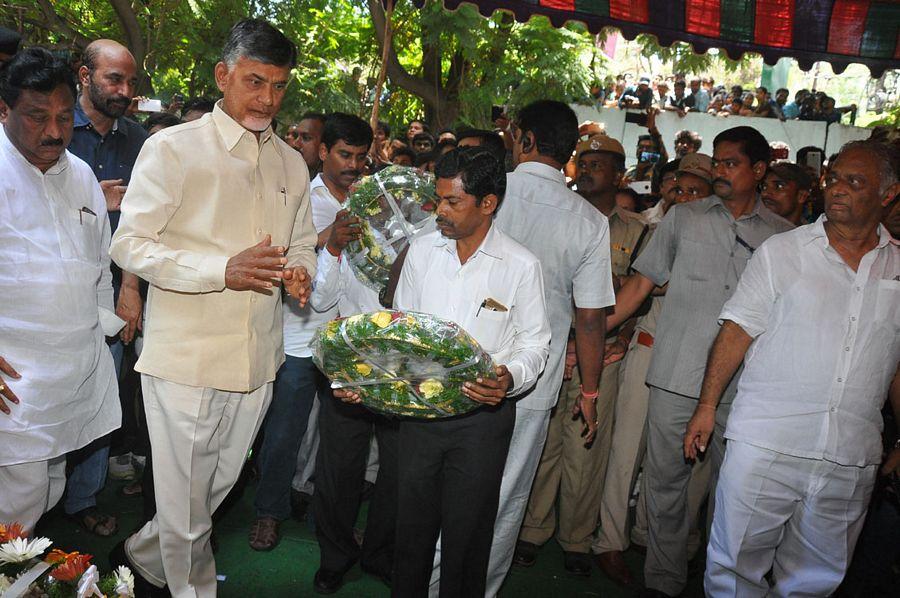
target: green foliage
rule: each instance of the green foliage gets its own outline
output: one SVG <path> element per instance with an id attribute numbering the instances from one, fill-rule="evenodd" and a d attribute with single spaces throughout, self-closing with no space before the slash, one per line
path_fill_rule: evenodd
<path id="1" fill-rule="evenodd" d="M 375 82 L 381 63 L 381 54 L 365 0 L 144 0 L 132 4 L 147 47 L 143 67 L 150 74 L 148 94 L 167 100 L 174 94 L 218 96 L 212 70 L 219 57 L 222 43 L 232 23 L 247 15 L 270 19 L 298 44 L 299 62 L 282 109 L 282 121 L 294 119 L 305 110 L 344 111 L 367 117 L 371 110 Z M 420 10 L 401 0 L 394 13 L 395 46 L 400 63 L 415 77 L 431 76 L 435 86 L 442 90 L 442 100 L 458 121 L 480 126 L 488 125 L 492 104 L 519 106 L 540 97 L 569 100 L 585 98 L 595 75 L 590 68 L 594 56 L 592 38 L 579 24 L 557 30 L 540 17 L 522 25 L 499 13 L 487 20 L 467 5 L 452 13 L 433 0 Z M 125 32 L 108 0 L 52 0 L 53 8 L 69 27 L 61 27 L 47 21 L 35 2 L 28 0 L 0 4 L 0 20 L 23 27 L 27 43 L 76 50 L 72 31 L 91 39 L 106 37 L 125 41 Z M 396 127 L 425 114 L 423 100 L 388 79 L 383 96 L 381 117 Z M 436 50 L 439 54 L 438 69 L 427 70 L 426 61 Z"/>

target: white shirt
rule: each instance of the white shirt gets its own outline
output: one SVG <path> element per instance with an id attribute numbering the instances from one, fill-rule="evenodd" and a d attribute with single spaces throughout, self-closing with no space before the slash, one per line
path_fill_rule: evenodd
<path id="1" fill-rule="evenodd" d="M 47 460 L 79 448 L 121 426 L 121 413 L 113 363 L 103 334 L 114 335 L 123 324 L 114 314 L 109 255 L 110 228 L 103 194 L 89 166 L 67 151 L 45 174 L 28 162 L 4 135 L 0 135 L 0 341 L 0 353 L 22 377 L 17 380 L 3 374 L 4 383 L 20 398 L 20 405 L 9 404 L 11 415 L 0 414 L 0 466 Z"/>
<path id="2" fill-rule="evenodd" d="M 564 174 L 548 165 L 536 162 L 525 162 L 507 175 L 507 189 L 495 222 L 506 235 L 521 244 L 539 259 L 544 275 L 545 296 L 552 337 L 546 369 L 530 394 L 519 401 L 516 407 L 540 410 L 550 410 L 556 403 L 562 380 L 565 350 L 572 322 L 573 304 L 579 308 L 604 308 L 615 304 L 611 270 L 609 229 L 606 217 L 580 196 L 566 187 Z"/>
<path id="3" fill-rule="evenodd" d="M 338 316 L 336 305 L 318 311 L 311 301 L 301 309 L 298 302 L 292 298 L 285 296 L 283 300 L 283 329 L 285 354 L 295 357 L 304 358 L 311 357 L 312 353 L 309 345 L 317 328 Z M 318 234 L 333 223 L 337 214 L 342 208 L 341 203 L 332 195 L 319 174 L 310 184 L 310 197 L 313 226 Z M 327 249 L 323 248 L 320 253 L 328 253 Z"/>
<path id="4" fill-rule="evenodd" d="M 394 305 L 400 310 L 428 313 L 454 322 L 471 335 L 493 359 L 497 365 L 506 365 L 513 379 L 508 395 L 515 396 L 531 388 L 547 363 L 551 333 L 546 310 L 541 265 L 537 258 L 526 249 L 501 232 L 496 224 L 491 227 L 477 251 L 461 266 L 456 249 L 456 241 L 447 239 L 437 231 L 415 239 L 410 246 L 395 294 Z M 492 299 L 506 307 L 508 311 L 494 311 L 481 306 L 486 299 Z"/>
<path id="5" fill-rule="evenodd" d="M 829 244 L 822 217 L 816 222 L 773 237 L 761 245 L 745 269 L 734 295 L 725 305 L 719 318 L 735 322 L 755 339 L 746 356 L 744 370 L 726 429 L 726 437 L 796 457 L 822 459 L 853 467 L 879 463 L 881 456 L 882 408 L 900 356 L 900 245 L 880 226 L 878 246 L 863 257 L 855 273 Z"/>
<path id="6" fill-rule="evenodd" d="M 655 205 L 641 212 L 641 216 L 651 225 L 655 225 L 662 221 L 665 214 L 664 207 L 664 200 L 660 199 Z"/>

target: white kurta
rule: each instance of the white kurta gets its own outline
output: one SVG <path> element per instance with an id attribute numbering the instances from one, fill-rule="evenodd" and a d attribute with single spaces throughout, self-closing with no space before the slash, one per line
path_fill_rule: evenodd
<path id="1" fill-rule="evenodd" d="M 123 323 L 114 314 L 109 255 L 110 231 L 103 194 L 88 165 L 67 151 L 46 173 L 42 173 L 18 152 L 5 135 L 0 135 L 0 340 L 0 353 L 22 377 L 16 380 L 4 375 L 4 381 L 20 399 L 20 405 L 10 405 L 11 415 L 0 414 L 0 466 L 47 460 L 81 447 L 119 427 L 121 415 L 113 363 L 103 334 L 114 335 Z"/>

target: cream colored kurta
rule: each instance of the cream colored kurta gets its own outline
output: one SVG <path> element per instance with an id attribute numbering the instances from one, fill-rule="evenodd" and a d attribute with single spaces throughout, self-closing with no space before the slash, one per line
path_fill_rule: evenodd
<path id="1" fill-rule="evenodd" d="M 139 155 L 121 210 L 121 219 L 109 252 L 117 264 L 149 282 L 144 348 L 136 367 L 137 371 L 179 384 L 245 393 L 273 380 L 284 358 L 281 295 L 277 287 L 270 293 L 225 289 L 225 270 L 228 259 L 272 234 L 272 244 L 288 247 L 288 266 L 305 266 L 312 277 L 315 273 L 315 245 L 317 236 L 311 220 L 308 170 L 301 156 L 268 129 L 257 138 L 221 110 L 221 101 L 213 112 L 196 121 L 169 128 L 148 139 Z"/>
<path id="2" fill-rule="evenodd" d="M 108 254 L 110 228 L 103 194 L 89 166 L 67 151 L 45 174 L 28 162 L 0 131 L 0 353 L 22 377 L 1 376 L 21 401 L 18 405 L 9 404 L 11 415 L 0 414 L 0 466 L 45 461 L 66 454 L 119 427 L 121 413 L 112 359 L 103 334 L 114 335 L 123 323 L 113 314 L 113 298 Z M 26 505 L 5 505 L 16 509 Z"/>

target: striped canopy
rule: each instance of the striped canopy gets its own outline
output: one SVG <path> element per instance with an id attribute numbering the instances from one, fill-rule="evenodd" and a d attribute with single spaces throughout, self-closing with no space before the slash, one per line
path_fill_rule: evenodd
<path id="1" fill-rule="evenodd" d="M 678 40 L 690 43 L 697 52 L 704 52 L 711 47 L 721 48 L 733 59 L 747 52 L 757 52 L 771 65 L 784 56 L 795 58 L 803 69 L 809 69 L 815 61 L 829 61 L 836 72 L 842 72 L 849 63 L 866 64 L 873 77 L 879 77 L 885 69 L 900 68 L 900 0 L 444 0 L 445 7 L 453 10 L 463 3 L 475 4 L 483 15 L 488 16 L 498 9 L 511 11 L 520 22 L 535 14 L 546 15 L 556 27 L 570 20 L 583 22 L 595 33 L 605 26 L 615 26 L 630 40 L 639 33 L 653 33 L 665 47 Z"/>

